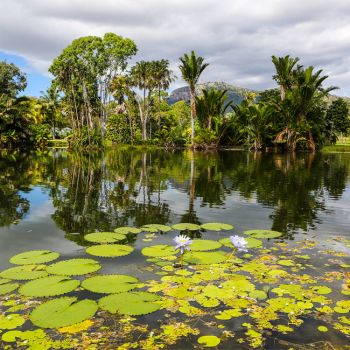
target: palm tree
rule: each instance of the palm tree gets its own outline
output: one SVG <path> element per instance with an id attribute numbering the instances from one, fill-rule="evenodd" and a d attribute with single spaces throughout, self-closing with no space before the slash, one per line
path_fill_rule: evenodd
<path id="1" fill-rule="evenodd" d="M 193 50 L 190 55 L 186 54 L 180 58 L 181 63 L 179 67 L 183 78 L 188 84 L 190 89 L 191 116 L 191 143 L 193 148 L 194 142 L 194 123 L 196 116 L 196 106 L 195 101 L 196 93 L 195 88 L 200 76 L 204 70 L 209 64 L 207 63 L 203 63 L 204 59 L 205 58 L 198 56 L 198 58 Z"/>
<path id="2" fill-rule="evenodd" d="M 280 96 L 282 101 L 285 99 L 286 93 L 292 86 L 295 78 L 293 72 L 295 66 L 299 61 L 299 57 L 293 58 L 288 55 L 284 57 L 277 57 L 273 55 L 272 57 L 272 61 L 275 66 L 276 74 L 272 78 L 279 84 L 280 88 Z"/>
<path id="3" fill-rule="evenodd" d="M 163 90 L 167 90 L 172 82 L 177 78 L 169 68 L 169 61 L 164 59 L 161 60 L 153 62 L 153 77 L 157 86 L 158 94 L 158 133 L 160 130 L 160 118 L 161 110 L 160 112 L 161 106 L 161 91 Z"/>

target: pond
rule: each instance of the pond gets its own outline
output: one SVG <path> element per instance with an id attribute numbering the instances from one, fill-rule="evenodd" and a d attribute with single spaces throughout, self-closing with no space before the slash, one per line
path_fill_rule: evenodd
<path id="1" fill-rule="evenodd" d="M 137 149 L 122 149 L 96 153 L 80 154 L 59 150 L 31 153 L 16 152 L 0 154 L 0 349 L 193 349 L 212 348 L 223 349 L 312 349 L 346 349 L 350 339 L 350 154 L 266 154 L 237 151 L 193 152 L 187 150 L 167 151 L 144 151 Z M 190 237 L 192 242 L 182 256 L 173 239 L 180 234 Z M 248 246 L 246 252 L 233 247 L 229 236 L 245 237 Z"/>

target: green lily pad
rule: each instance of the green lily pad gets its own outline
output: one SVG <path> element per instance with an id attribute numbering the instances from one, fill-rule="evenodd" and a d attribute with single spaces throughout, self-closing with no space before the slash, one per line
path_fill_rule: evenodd
<path id="1" fill-rule="evenodd" d="M 246 230 L 248 231 L 244 231 L 243 234 L 248 235 L 254 238 L 262 238 L 260 239 L 269 238 L 276 238 L 282 236 L 282 233 L 277 231 L 265 230 Z"/>
<path id="2" fill-rule="evenodd" d="M 216 347 L 219 343 L 220 345 L 220 338 L 219 338 L 215 336 L 203 336 L 199 338 L 198 339 L 198 343 L 203 345 L 205 347 Z"/>
<path id="3" fill-rule="evenodd" d="M 4 295 L 12 292 L 18 288 L 19 286 L 19 284 L 17 283 L 9 283 L 5 284 L 1 284 L 0 287 L 0 295 Z"/>
<path id="4" fill-rule="evenodd" d="M 224 262 L 227 258 L 226 253 L 222 251 L 210 252 L 200 252 L 192 251 L 190 252 L 186 252 L 184 255 L 184 261 L 185 261 L 191 264 L 215 264 Z"/>
<path id="5" fill-rule="evenodd" d="M 223 223 L 219 223 L 216 222 L 212 223 L 206 223 L 201 225 L 201 228 L 208 230 L 215 231 L 230 230 L 234 229 L 234 226 L 227 224 Z"/>
<path id="6" fill-rule="evenodd" d="M 183 231 L 186 230 L 193 231 L 198 230 L 202 229 L 200 228 L 202 227 L 196 224 L 188 223 L 179 223 L 174 225 L 171 227 L 175 230 Z"/>
<path id="7" fill-rule="evenodd" d="M 155 233 L 156 232 L 169 232 L 171 229 L 171 227 L 166 225 L 156 224 L 146 224 L 148 225 L 143 225 L 140 229 L 143 231 L 147 232 L 151 232 Z"/>
<path id="8" fill-rule="evenodd" d="M 3 334 L 1 339 L 5 342 L 9 342 L 13 343 L 17 341 L 17 339 L 21 340 L 22 341 L 26 341 L 25 345 L 30 347 L 27 349 L 37 350 L 35 349 L 41 350 L 45 349 L 39 345 L 38 344 L 38 342 L 46 337 L 46 333 L 41 329 L 38 329 L 34 331 L 21 331 L 15 330 L 9 331 Z M 35 346 L 38 345 L 40 347 L 39 348 Z"/>
<path id="9" fill-rule="evenodd" d="M 312 286 L 311 289 L 315 292 L 319 294 L 324 295 L 328 294 L 332 292 L 332 289 L 326 286 Z"/>
<path id="10" fill-rule="evenodd" d="M 86 253 L 90 254 L 91 255 L 102 257 L 119 257 L 129 255 L 135 249 L 132 247 L 127 245 L 111 244 L 106 244 L 102 245 L 99 245 L 90 247 L 86 249 Z"/>
<path id="11" fill-rule="evenodd" d="M 80 281 L 70 279 L 64 276 L 49 276 L 31 281 L 27 283 L 20 287 L 19 292 L 21 294 L 28 297 L 44 297 L 55 296 L 65 294 L 73 291 L 80 285 Z"/>
<path id="12" fill-rule="evenodd" d="M 30 315 L 30 319 L 33 324 L 39 327 L 46 328 L 59 328 L 72 325 L 89 319 L 94 316 L 97 311 L 98 307 L 97 303 L 95 301 L 86 299 L 79 301 L 74 297 L 65 297 L 57 299 L 51 300 L 40 305 L 35 308 Z"/>
<path id="13" fill-rule="evenodd" d="M 161 257 L 168 256 L 176 254 L 177 251 L 175 250 L 173 246 L 167 245 L 153 245 L 155 246 L 146 247 L 141 250 L 143 251 L 141 251 L 144 256 L 153 257 Z"/>
<path id="14" fill-rule="evenodd" d="M 284 266 L 294 266 L 295 264 L 293 260 L 287 259 L 280 259 L 282 260 L 278 260 L 278 264 Z"/>
<path id="15" fill-rule="evenodd" d="M 319 326 L 318 329 L 320 332 L 328 332 L 328 328 L 324 326 Z"/>
<path id="16" fill-rule="evenodd" d="M 254 248 L 258 248 L 262 247 L 262 241 L 258 239 L 250 237 L 244 239 L 248 242 L 246 243 L 248 243 L 246 247 L 250 249 Z M 225 246 L 230 247 L 228 248 L 233 248 L 233 246 L 229 237 L 227 238 L 225 238 L 218 241 Z"/>
<path id="17" fill-rule="evenodd" d="M 124 234 L 132 233 L 133 234 L 137 234 L 141 232 L 142 232 L 139 228 L 124 226 L 126 227 L 120 227 L 115 229 L 114 232 Z"/>
<path id="18" fill-rule="evenodd" d="M 151 313 L 156 311 L 160 308 L 159 304 L 154 302 L 159 300 L 161 298 L 157 295 L 152 293 L 146 292 L 127 292 L 125 293 L 113 294 L 100 299 L 99 301 L 99 305 L 102 310 L 108 311 L 112 313 L 116 313 L 133 316 L 139 315 L 143 315 Z"/>
<path id="19" fill-rule="evenodd" d="M 11 281 L 12 280 L 0 278 L 0 285 L 5 284 Z"/>
<path id="20" fill-rule="evenodd" d="M 23 265 L 19 266 L 13 267 L 3 271 L 0 273 L 0 277 L 7 279 L 18 280 L 30 280 L 47 276 L 48 274 L 45 269 L 47 267 L 44 265 Z"/>
<path id="21" fill-rule="evenodd" d="M 189 247 L 191 251 L 203 251 L 214 250 L 219 248 L 223 245 L 221 243 L 213 240 L 195 239 L 194 239 Z"/>
<path id="22" fill-rule="evenodd" d="M 91 233 L 84 236 L 84 239 L 90 242 L 97 243 L 116 243 L 114 242 L 125 240 L 126 238 L 125 234 L 114 232 L 94 232 L 96 233 Z"/>
<path id="23" fill-rule="evenodd" d="M 60 255 L 59 253 L 54 252 L 47 250 L 32 250 L 34 251 L 29 251 L 21 253 L 10 258 L 10 263 L 17 265 L 26 265 L 41 264 L 45 263 L 50 262 L 57 259 Z"/>
<path id="24" fill-rule="evenodd" d="M 68 260 L 62 261 L 53 264 L 47 267 L 47 272 L 51 274 L 68 276 L 77 275 L 83 275 L 95 272 L 101 269 L 101 265 L 95 260 L 91 259 L 72 259 Z"/>
<path id="25" fill-rule="evenodd" d="M 10 314 L 8 315 L 0 315 L 0 329 L 14 329 L 21 326 L 25 323 L 25 321 L 24 317 L 18 314 Z"/>
<path id="26" fill-rule="evenodd" d="M 103 293 L 107 294 L 116 293 L 126 292 L 131 290 L 137 287 L 138 279 L 134 277 L 125 275 L 102 275 L 98 276 L 95 276 L 87 279 L 82 282 L 82 287 L 90 291 L 97 293 Z"/>

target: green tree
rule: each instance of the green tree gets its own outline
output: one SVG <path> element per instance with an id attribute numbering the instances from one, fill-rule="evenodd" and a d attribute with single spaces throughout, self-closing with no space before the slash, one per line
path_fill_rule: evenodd
<path id="1" fill-rule="evenodd" d="M 327 109 L 326 114 L 326 120 L 327 128 L 330 134 L 329 141 L 334 144 L 337 140 L 339 133 L 347 135 L 349 131 L 350 127 L 349 111 L 349 107 L 347 103 L 342 98 L 338 98 L 330 103 Z"/>
<path id="2" fill-rule="evenodd" d="M 196 105 L 195 101 L 196 93 L 196 85 L 198 81 L 200 76 L 205 69 L 209 64 L 204 62 L 204 58 L 199 56 L 197 57 L 193 50 L 190 55 L 186 54 L 180 58 L 181 63 L 179 67 L 181 72 L 182 78 L 188 83 L 190 91 L 191 101 L 190 100 L 191 106 L 191 140 L 192 148 L 194 145 L 195 128 L 196 110 Z"/>

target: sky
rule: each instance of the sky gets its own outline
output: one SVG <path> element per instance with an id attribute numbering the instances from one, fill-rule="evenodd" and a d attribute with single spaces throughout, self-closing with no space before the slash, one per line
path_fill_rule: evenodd
<path id="1" fill-rule="evenodd" d="M 138 47 L 138 54 L 132 61 L 168 58 L 176 75 L 180 77 L 178 66 L 180 56 L 193 50 L 210 64 L 201 77 L 201 82 L 214 81 L 222 81 L 235 85 L 258 90 L 275 87 L 272 77 L 274 71 L 270 55 L 282 56 L 289 54 L 300 59 L 304 66 L 312 65 L 329 75 L 325 85 L 339 87 L 337 95 L 350 96 L 350 0 L 206 0 L 61 0 L 57 1 L 37 0 L 0 0 L 0 59 L 15 63 L 27 73 L 28 83 L 26 94 L 37 96 L 49 86 L 51 78 L 47 70 L 51 62 L 75 38 L 90 35 L 102 35 L 108 31 L 133 39 Z M 185 85 L 179 77 L 170 89 Z"/>

